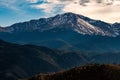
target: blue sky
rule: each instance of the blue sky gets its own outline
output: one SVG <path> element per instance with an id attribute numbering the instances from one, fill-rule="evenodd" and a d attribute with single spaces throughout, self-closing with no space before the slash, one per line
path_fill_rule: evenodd
<path id="1" fill-rule="evenodd" d="M 32 19 L 38 19 L 40 18 L 54 16 L 54 15 L 63 13 L 67 12 L 71 12 L 84 15 L 94 19 L 97 19 L 105 21 L 110 23 L 119 22 L 120 22 L 120 0 L 0 0 L 0 26 L 4 26 L 3 27 L 12 25 L 12 24 L 20 22 L 28 21 Z"/>
<path id="2" fill-rule="evenodd" d="M 32 19 L 37 19 L 46 15 L 42 12 L 42 10 L 31 8 L 31 6 L 33 3 L 28 2 L 30 1 L 20 0 L 13 0 L 13 1 L 14 2 L 10 2 L 8 1 L 12 1 L 12 0 L 0 0 L 0 25 L 3 26 L 7 26 L 12 24 L 18 22 L 26 21 Z"/>

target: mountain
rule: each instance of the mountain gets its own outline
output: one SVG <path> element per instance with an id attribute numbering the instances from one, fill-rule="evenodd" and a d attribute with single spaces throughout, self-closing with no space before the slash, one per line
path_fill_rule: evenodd
<path id="1" fill-rule="evenodd" d="M 119 60 L 120 54 L 120 53 L 102 53 L 104 54 L 100 54 L 92 56 L 91 59 L 92 62 L 95 63 L 107 64 L 112 63 L 116 64 L 120 64 L 120 58 Z"/>
<path id="2" fill-rule="evenodd" d="M 31 45 L 21 45 L 9 43 L 4 41 L 0 40 L 0 80 L 15 80 L 19 78 L 31 77 L 32 76 L 39 73 L 43 73 L 54 72 L 64 70 L 69 68 L 73 68 L 71 67 L 81 65 L 87 63 L 87 60 L 80 54 L 73 52 L 67 52 L 55 50 L 44 47 Z"/>
<path id="3" fill-rule="evenodd" d="M 10 43 L 2 40 L 0 40 L 0 80 L 15 80 L 19 78 L 25 78 L 30 77 L 39 73 L 49 73 L 53 72 L 62 71 L 71 68 L 75 66 L 78 66 L 86 64 L 93 63 L 105 64 L 112 63 L 119 64 L 120 62 L 120 53 L 115 52 L 113 53 L 102 53 L 96 52 L 98 53 L 90 52 L 92 53 L 85 51 L 87 52 L 81 52 L 83 51 L 76 52 L 78 51 L 72 52 L 67 50 L 67 51 L 52 49 L 45 47 L 38 46 L 32 45 L 22 45 Z"/>
<path id="4" fill-rule="evenodd" d="M 22 44 L 31 44 L 49 47 L 49 48 L 53 48 L 63 50 L 76 50 L 96 52 L 96 51 L 103 52 L 107 52 L 120 51 L 120 42 L 119 44 L 120 38 L 119 34 L 120 32 L 120 25 L 119 23 L 111 24 L 103 22 L 99 20 L 94 20 L 84 16 L 72 13 L 65 13 L 63 14 L 59 14 L 53 17 L 47 18 L 42 18 L 37 20 L 33 20 L 21 23 L 17 23 L 5 28 L 3 28 L 0 32 L 0 38 L 7 41 Z M 92 44 L 92 48 L 91 46 Z"/>
<path id="5" fill-rule="evenodd" d="M 67 30 L 65 29 L 69 29 L 81 34 L 95 35 L 110 36 L 116 36 L 118 35 L 117 31 L 115 31 L 113 26 L 112 25 L 112 24 L 105 23 L 105 22 L 93 20 L 89 18 L 85 17 L 81 15 L 70 13 L 66 13 L 64 14 L 56 15 L 55 17 L 45 18 L 44 18 L 37 20 L 33 20 L 26 22 L 14 24 L 6 28 L 4 28 L 6 29 L 2 31 L 4 32 L 8 32 L 12 33 L 17 32 L 29 32 L 36 31 L 36 30 L 40 32 L 42 32 L 55 29 L 58 28 L 56 29 L 60 29 L 64 31 L 64 29 Z"/>
<path id="6" fill-rule="evenodd" d="M 73 69 L 61 72 L 49 74 L 40 74 L 29 79 L 22 79 L 25 80 L 120 80 L 120 75 L 119 77 L 120 73 L 120 66 L 118 65 L 113 65 L 109 64 L 103 65 L 93 64 L 95 65 L 89 65 L 78 67 L 73 68 Z"/>
<path id="7" fill-rule="evenodd" d="M 64 51 L 56 50 L 45 47 L 30 45 L 20 45 L 7 42 L 0 40 L 0 80 L 15 80 L 19 78 L 25 78 L 30 77 L 39 73 L 48 73 L 53 72 L 60 71 L 71 68 L 75 66 L 83 65 L 85 64 L 92 63 L 96 63 L 105 64 L 112 63 L 119 64 L 120 62 L 120 53 L 100 53 L 78 52 Z"/>

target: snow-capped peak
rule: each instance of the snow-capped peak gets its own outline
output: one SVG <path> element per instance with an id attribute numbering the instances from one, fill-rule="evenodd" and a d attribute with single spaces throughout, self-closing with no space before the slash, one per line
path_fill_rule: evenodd
<path id="1" fill-rule="evenodd" d="M 44 18 L 37 20 L 33 20 L 21 23 L 13 24 L 12 26 L 5 28 L 4 27 L 4 32 L 13 32 L 11 33 L 16 32 L 32 32 L 36 30 L 41 32 L 41 31 L 43 32 L 47 30 L 51 30 L 55 28 L 66 29 L 70 29 L 80 34 L 96 35 L 109 36 L 118 36 L 120 32 L 117 27 L 113 27 L 117 25 L 112 24 L 109 24 L 101 21 L 95 20 L 93 20 L 87 17 L 84 17 L 84 16 L 72 13 L 63 13 L 65 14 L 60 14 L 53 17 L 48 18 Z"/>

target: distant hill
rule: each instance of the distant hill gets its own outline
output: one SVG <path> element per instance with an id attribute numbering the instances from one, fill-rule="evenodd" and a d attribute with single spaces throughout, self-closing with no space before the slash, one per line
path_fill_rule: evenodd
<path id="1" fill-rule="evenodd" d="M 25 80 L 120 80 L 120 66 L 118 65 L 113 65 L 109 64 L 103 65 L 93 64 L 95 65 L 89 65 L 78 67 L 73 68 L 73 69 L 61 72 L 49 74 L 40 74 L 33 77 L 29 79 L 22 79 Z"/>
<path id="2" fill-rule="evenodd" d="M 22 45 L 10 43 L 2 40 L 0 40 L 0 80 L 15 80 L 19 78 L 23 78 L 30 77 L 37 74 L 42 73 L 49 73 L 53 72 L 62 71 L 68 69 L 69 69 L 75 66 L 78 66 L 90 63 L 94 63 L 107 64 L 111 63 L 120 64 L 120 54 L 119 52 L 113 53 L 105 53 L 83 52 L 82 51 L 76 52 L 67 51 L 52 49 L 46 47 L 31 45 Z"/>
<path id="3" fill-rule="evenodd" d="M 84 59 L 84 56 L 81 55 L 74 52 L 67 52 L 55 50 L 48 48 L 39 46 L 29 45 L 21 45 L 9 43 L 4 41 L 0 40 L 0 80 L 12 80 L 20 78 L 30 77 L 31 76 L 39 73 L 43 73 L 54 72 L 67 69 L 72 67 L 75 66 L 87 63 L 87 60 Z"/>

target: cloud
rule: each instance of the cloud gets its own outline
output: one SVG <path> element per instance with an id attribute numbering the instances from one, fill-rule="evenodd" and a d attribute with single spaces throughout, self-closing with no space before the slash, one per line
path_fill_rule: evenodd
<path id="1" fill-rule="evenodd" d="M 13 1 L 7 0 L 0 0 L 0 6 L 1 6 L 14 10 L 18 10 L 14 5 L 16 2 L 16 0 L 11 0 Z"/>
<path id="2" fill-rule="evenodd" d="M 12 10 L 15 10 L 18 14 L 20 13 L 27 12 L 27 8 L 30 8 L 31 11 L 31 8 L 37 10 L 41 10 L 39 11 L 43 13 L 41 14 L 46 14 L 46 16 L 52 16 L 58 14 L 64 13 L 67 12 L 71 12 L 84 15 L 85 16 L 87 16 L 94 19 L 106 21 L 111 23 L 115 22 L 120 21 L 120 9 L 119 11 L 120 7 L 120 0 L 0 0 L 0 7 L 3 6 Z M 29 10 L 28 12 L 30 12 Z"/>
<path id="3" fill-rule="evenodd" d="M 46 4 L 34 5 L 30 6 L 37 9 L 42 9 L 45 13 L 49 13 L 53 11 L 55 9 L 53 8 L 57 6 L 55 4 L 51 4 L 45 3 Z"/>
<path id="4" fill-rule="evenodd" d="M 12 11 L 16 11 L 17 12 L 17 11 L 23 11 L 21 9 L 24 5 L 27 5 L 28 3 L 26 0 L 0 0 L 0 6 L 12 10 Z M 29 2 L 29 3 L 31 3 Z"/>
<path id="5" fill-rule="evenodd" d="M 120 0 L 43 0 L 45 3 L 35 5 L 31 5 L 32 8 L 41 10 L 46 14 L 56 14 L 60 13 L 71 12 L 84 15 L 85 16 L 87 16 L 94 19 L 97 19 L 105 21 L 112 23 L 118 21 L 120 21 L 120 14 L 119 16 L 120 12 L 119 10 L 120 6 Z M 33 1 L 35 0 L 31 0 Z"/>
<path id="6" fill-rule="evenodd" d="M 119 21 L 118 22 L 120 21 L 120 14 L 119 16 L 120 12 L 119 10 L 120 8 L 120 1 L 117 1 L 111 2 L 108 0 L 109 1 L 103 0 L 96 0 L 98 1 L 94 0 L 90 0 L 85 2 L 84 1 L 81 5 L 78 3 L 76 4 L 72 2 L 66 5 L 65 6 L 63 9 L 64 12 L 71 12 L 84 15 L 94 19 L 106 21 L 112 23 Z"/>
<path id="7" fill-rule="evenodd" d="M 28 2 L 32 3 L 36 3 L 40 0 L 27 0 Z"/>
<path id="8" fill-rule="evenodd" d="M 49 17 L 55 15 L 59 13 L 61 13 L 65 3 L 58 0 L 44 0 L 42 4 L 41 3 L 39 4 L 35 4 L 31 5 L 32 8 L 37 9 L 41 11 L 43 11 L 43 13 L 47 16 L 45 17 Z"/>

